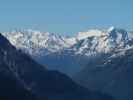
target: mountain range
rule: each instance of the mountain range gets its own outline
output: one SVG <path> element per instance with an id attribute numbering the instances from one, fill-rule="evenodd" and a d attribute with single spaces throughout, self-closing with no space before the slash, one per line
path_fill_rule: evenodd
<path id="1" fill-rule="evenodd" d="M 25 53 L 31 57 L 41 65 L 45 65 L 40 68 L 44 68 L 43 70 L 49 69 L 48 73 L 53 73 L 48 75 L 52 75 L 52 79 L 56 79 L 56 78 L 61 76 L 67 77 L 63 74 L 65 74 L 72 78 L 68 81 L 72 81 L 69 88 L 71 89 L 75 82 L 88 89 L 92 91 L 100 91 L 103 93 L 108 94 L 112 96 L 117 100 L 132 100 L 133 98 L 132 94 L 133 90 L 132 91 L 133 86 L 132 85 L 133 81 L 132 77 L 133 69 L 132 70 L 133 62 L 133 32 L 118 28 L 112 27 L 106 30 L 101 30 L 95 29 L 89 30 L 86 32 L 80 32 L 76 35 L 71 37 L 62 36 L 52 33 L 45 33 L 37 31 L 27 30 L 16 31 L 10 32 L 2 33 L 11 43 L 14 47 L 15 46 L 17 51 L 21 51 L 21 53 Z M 80 93 L 84 94 L 81 88 Z M 62 81 L 66 80 L 65 78 L 61 79 Z M 59 87 L 61 86 L 55 86 L 52 88 Z M 30 70 L 34 70 L 34 68 L 30 68 Z M 40 83 L 44 83 L 40 81 L 39 86 L 41 86 Z M 37 89 L 39 92 L 39 97 L 41 92 Z M 67 83 L 65 82 L 58 85 Z M 40 73 L 39 71 L 35 73 Z M 71 93 L 70 91 L 66 93 Z M 62 97 L 67 97 L 66 95 Z M 79 100 L 83 97 L 79 98 L 78 96 Z M 43 72 L 42 76 L 45 73 Z M 82 96 L 85 97 L 87 96 Z"/>
<path id="2" fill-rule="evenodd" d="M 110 29 L 104 30 L 93 29 L 86 31 L 88 32 L 79 32 L 77 35 L 69 37 L 57 35 L 58 34 L 51 33 L 45 32 L 47 33 L 37 31 L 29 30 L 21 30 L 9 32 L 2 33 L 11 43 L 13 45 L 18 49 L 22 50 L 23 51 L 29 55 L 35 60 L 39 63 L 45 65 L 48 69 L 57 70 L 70 76 L 72 76 L 81 70 L 88 64 L 88 59 L 93 58 L 95 58 L 104 54 L 107 56 L 115 55 L 116 52 L 123 52 L 128 49 L 132 48 L 133 44 L 133 33 L 131 32 L 126 31 L 126 30 L 113 27 L 108 28 Z"/>
<path id="3" fill-rule="evenodd" d="M 108 100 L 112 100 L 114 99 L 110 96 L 106 94 L 100 92 L 94 91 L 89 90 L 75 83 L 72 79 L 61 73 L 57 71 L 51 71 L 46 69 L 45 66 L 43 66 L 34 61 L 30 56 L 24 53 L 20 50 L 18 50 L 13 46 L 11 44 L 5 37 L 0 34 L 0 99 L 3 100 Z"/>

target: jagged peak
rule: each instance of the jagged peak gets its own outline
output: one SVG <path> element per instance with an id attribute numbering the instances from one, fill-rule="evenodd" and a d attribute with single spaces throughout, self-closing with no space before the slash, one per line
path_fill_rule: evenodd
<path id="1" fill-rule="evenodd" d="M 128 40 L 128 32 L 126 30 L 118 28 L 112 27 L 110 27 L 107 32 L 107 35 L 112 38 L 115 39 L 119 38 L 120 40 L 120 38 L 124 40 Z"/>
<path id="2" fill-rule="evenodd" d="M 113 32 L 118 33 L 116 32 L 121 33 L 126 33 L 127 35 L 127 31 L 121 28 L 117 28 L 113 26 L 111 26 L 107 31 L 107 33 L 113 33 L 111 32 L 115 33 Z"/>
<path id="3" fill-rule="evenodd" d="M 108 28 L 107 32 L 110 32 L 116 28 L 113 26 L 112 26 Z"/>

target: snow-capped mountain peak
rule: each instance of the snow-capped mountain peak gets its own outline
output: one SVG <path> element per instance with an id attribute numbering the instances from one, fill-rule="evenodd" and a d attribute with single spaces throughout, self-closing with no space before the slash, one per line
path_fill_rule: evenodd
<path id="1" fill-rule="evenodd" d="M 79 32 L 77 35 L 77 39 L 80 40 L 84 39 L 88 37 L 97 36 L 101 36 L 106 34 L 100 30 L 96 29 L 90 29 L 92 30 L 88 30 L 87 32 Z"/>
<path id="2" fill-rule="evenodd" d="M 124 49 L 129 48 L 129 38 L 128 34 L 130 34 L 125 30 L 113 27 L 110 27 L 107 31 L 103 31 L 95 30 L 83 33 L 78 34 L 79 38 L 79 42 L 74 46 L 74 49 L 77 55 L 78 54 L 93 55 L 99 53 L 109 53 L 117 50 L 118 51 L 120 49 Z M 95 33 L 96 31 L 96 35 Z M 130 42 L 131 44 L 131 41 Z"/>
<path id="3" fill-rule="evenodd" d="M 126 46 L 128 41 L 129 41 L 128 34 L 128 32 L 126 30 L 115 28 L 114 27 L 108 30 L 111 30 L 107 32 L 108 36 L 108 39 L 110 43 L 115 45 L 115 48 L 117 46 L 118 47 L 122 47 Z"/>
<path id="4" fill-rule="evenodd" d="M 75 42 L 75 40 L 73 39 L 64 37 L 53 33 L 45 32 L 36 31 L 29 29 L 27 30 L 20 30 L 9 32 L 3 33 L 4 36 L 8 38 L 13 45 L 17 47 L 16 48 L 24 50 L 30 54 L 33 55 L 38 55 L 38 54 L 40 55 L 45 52 L 45 54 L 46 54 L 50 52 L 54 52 L 64 49 L 62 48 L 67 48 L 74 44 Z M 47 50 L 47 53 L 46 52 Z"/>
<path id="5" fill-rule="evenodd" d="M 111 27 L 108 31 L 109 36 L 115 39 L 118 37 L 118 38 L 122 37 L 120 38 L 126 40 L 128 39 L 128 35 L 127 31 L 123 29 L 119 29 L 117 28 Z"/>
<path id="6" fill-rule="evenodd" d="M 133 48 L 133 38 L 131 38 L 131 33 L 130 36 L 130 40 L 129 37 L 129 32 L 122 29 L 112 27 L 107 30 L 100 30 L 94 29 L 96 30 L 90 30 L 86 32 L 80 33 L 76 36 L 68 37 L 58 35 L 53 33 L 36 31 L 30 30 L 25 30 L 3 33 L 3 34 L 14 46 L 31 55 L 32 58 L 39 62 L 39 63 L 48 65 L 50 69 L 58 69 L 62 72 L 71 74 L 70 70 L 73 71 L 71 68 L 72 66 L 76 66 L 77 70 L 74 72 L 77 72 L 81 67 L 82 66 L 87 63 L 89 57 L 93 58 L 103 54 L 106 55 L 113 55 L 124 54 L 124 52 L 131 48 Z M 59 66 L 65 66 L 63 67 L 57 67 Z"/>
<path id="7" fill-rule="evenodd" d="M 107 32 L 109 32 L 115 29 L 115 28 L 116 27 L 112 26 L 108 28 Z"/>
<path id="8" fill-rule="evenodd" d="M 30 54 L 32 55 L 36 55 L 38 56 L 51 53 L 59 52 L 63 50 L 68 49 L 74 51 L 75 54 L 89 55 L 97 53 L 106 53 L 114 51 L 114 50 L 127 48 L 129 45 L 129 32 L 128 32 L 125 30 L 113 27 L 111 27 L 106 31 L 105 31 L 97 29 L 88 30 L 87 32 L 80 32 L 74 37 L 67 37 L 59 35 L 53 33 L 36 31 L 30 30 L 22 30 L 5 33 L 2 34 L 7 37 L 13 45 L 20 49 L 24 50 Z M 132 39 L 130 39 L 130 46 L 132 46 Z"/>

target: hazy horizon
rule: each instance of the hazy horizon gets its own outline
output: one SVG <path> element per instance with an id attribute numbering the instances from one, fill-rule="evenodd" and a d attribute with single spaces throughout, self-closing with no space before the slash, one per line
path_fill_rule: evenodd
<path id="1" fill-rule="evenodd" d="M 133 5 L 133 0 L 111 0 L 109 1 L 105 0 L 101 0 L 99 3 L 99 0 L 66 0 L 68 1 L 60 0 L 53 1 L 49 0 L 26 0 L 20 1 L 16 0 L 8 1 L 10 0 L 8 0 L 1 1 L 0 6 L 1 15 L 0 18 L 0 31 L 3 32 L 11 31 L 15 29 L 28 29 L 39 30 L 43 32 L 57 33 L 58 34 L 72 35 L 78 32 L 85 31 L 89 29 L 97 28 L 100 29 L 106 29 L 110 27 L 110 26 L 114 26 L 119 28 L 123 28 L 127 30 L 131 30 L 132 32 L 133 26 L 133 20 L 132 22 L 133 13 L 131 13 L 133 8 L 132 3 Z"/>

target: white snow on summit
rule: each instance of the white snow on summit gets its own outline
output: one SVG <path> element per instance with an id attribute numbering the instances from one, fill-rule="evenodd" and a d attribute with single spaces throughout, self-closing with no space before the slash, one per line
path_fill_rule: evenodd
<path id="1" fill-rule="evenodd" d="M 126 51 L 133 48 L 133 36 L 132 32 L 129 32 L 125 30 L 113 27 L 111 27 L 107 30 L 101 30 L 93 29 L 86 32 L 80 32 L 76 35 L 71 37 L 61 36 L 53 33 L 36 31 L 32 30 L 23 30 L 8 32 L 3 33 L 4 36 L 18 49 L 20 49 L 25 52 L 29 54 L 35 60 L 41 64 L 45 64 L 49 67 L 47 68 L 54 70 L 58 70 L 69 75 L 71 75 L 74 73 L 78 72 L 82 69 L 81 66 L 86 66 L 88 63 L 89 58 L 96 58 L 100 56 L 101 55 L 112 57 L 121 56 L 121 55 L 125 55 Z"/>
<path id="2" fill-rule="evenodd" d="M 36 55 L 44 53 L 53 52 L 59 51 L 60 50 L 64 48 L 68 48 L 69 47 L 75 43 L 74 39 L 68 38 L 52 33 L 46 32 L 35 31 L 28 29 L 30 30 L 23 30 L 8 32 L 3 33 L 3 35 L 9 39 L 11 43 L 19 49 L 25 50 L 27 52 L 32 55 Z"/>
<path id="3" fill-rule="evenodd" d="M 100 31 L 89 31 L 92 33 L 86 32 L 78 34 L 78 37 L 80 37 L 79 41 L 74 47 L 73 45 L 73 49 L 74 49 L 76 54 L 80 54 L 89 56 L 92 55 L 99 53 L 108 53 L 116 51 L 120 51 L 118 50 L 128 48 L 132 45 L 133 47 L 133 42 L 130 38 L 129 40 L 129 33 L 126 31 L 125 30 L 112 27 L 111 27 L 106 31 L 104 32 Z M 130 40 L 132 41 L 129 41 Z"/>
<path id="4" fill-rule="evenodd" d="M 94 30 L 89 30 L 86 32 L 79 32 L 77 36 L 78 41 L 79 40 L 84 39 L 88 37 L 95 36 L 100 36 L 105 35 L 105 33 L 97 29 L 92 29 Z"/>
<path id="5" fill-rule="evenodd" d="M 109 32 L 115 29 L 115 28 L 116 27 L 112 26 L 106 31 Z"/>
<path id="6" fill-rule="evenodd" d="M 67 37 L 58 35 L 53 33 L 36 31 L 30 30 L 23 30 L 8 32 L 2 34 L 9 39 L 11 43 L 19 49 L 21 49 L 32 55 L 42 56 L 43 55 L 56 52 L 59 52 L 63 50 L 70 50 L 74 51 L 74 54 L 88 55 L 100 53 L 107 53 L 112 52 L 115 50 L 127 48 L 133 45 L 133 38 L 130 37 L 133 36 L 131 33 L 131 32 L 128 32 L 122 29 L 118 29 L 114 27 L 110 27 L 107 31 L 97 30 L 99 29 L 93 29 L 89 30 L 86 32 L 80 32 L 74 37 Z M 130 35 L 128 34 L 130 33 Z"/>

